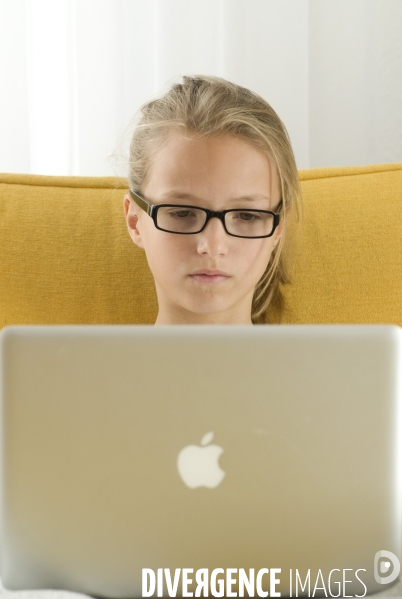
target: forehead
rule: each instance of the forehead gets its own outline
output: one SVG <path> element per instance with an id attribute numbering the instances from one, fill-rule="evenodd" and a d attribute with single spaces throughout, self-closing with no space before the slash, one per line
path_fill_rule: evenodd
<path id="1" fill-rule="evenodd" d="M 202 197 L 212 193 L 222 198 L 235 197 L 239 195 L 264 194 L 270 197 L 272 201 L 280 197 L 280 183 L 276 168 L 266 154 L 247 141 L 235 136 L 227 135 L 199 138 L 176 131 L 171 131 L 163 144 L 152 157 L 144 192 L 154 196 L 167 193 L 172 189 L 177 189 L 184 193 L 197 193 Z"/>

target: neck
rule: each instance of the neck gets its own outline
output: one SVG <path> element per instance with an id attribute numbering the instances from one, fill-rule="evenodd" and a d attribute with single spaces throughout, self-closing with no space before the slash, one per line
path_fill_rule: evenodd
<path id="1" fill-rule="evenodd" d="M 200 314 L 176 315 L 165 315 L 159 312 L 154 325 L 179 324 L 236 324 L 253 325 L 250 314 L 242 318 L 225 316 L 218 314 L 198 315 Z"/>

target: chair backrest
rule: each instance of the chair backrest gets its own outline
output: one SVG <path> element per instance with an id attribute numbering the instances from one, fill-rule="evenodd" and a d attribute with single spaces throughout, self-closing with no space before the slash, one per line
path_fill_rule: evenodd
<path id="1" fill-rule="evenodd" d="M 402 325 L 402 163 L 355 167 L 311 169 L 300 172 L 304 203 L 304 221 L 299 249 L 293 263 L 293 283 L 284 289 L 285 300 L 282 321 L 292 323 L 389 323 Z"/>
<path id="2" fill-rule="evenodd" d="M 157 314 L 157 299 L 153 280 L 144 252 L 132 242 L 127 232 L 122 203 L 127 186 L 125 181 L 112 178 L 61 177 L 3 174 L 0 178 L 0 327 L 12 324 L 154 324 Z M 297 251 L 294 257 L 292 283 L 283 287 L 284 308 L 281 314 L 272 309 L 266 316 L 267 321 L 289 323 L 402 323 L 402 163 L 360 167 L 330 168 L 300 171 L 304 205 L 304 217 Z"/>

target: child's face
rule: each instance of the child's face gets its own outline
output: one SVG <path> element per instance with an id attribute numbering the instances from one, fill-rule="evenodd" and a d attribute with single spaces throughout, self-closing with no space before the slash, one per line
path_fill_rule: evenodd
<path id="1" fill-rule="evenodd" d="M 146 252 L 147 260 L 155 281 L 159 310 L 156 324 L 251 324 L 251 307 L 254 290 L 266 267 L 272 251 L 282 232 L 281 223 L 271 237 L 254 239 L 229 236 L 225 231 L 222 222 L 216 218 L 211 219 L 204 230 L 198 234 L 182 235 L 157 230 L 153 221 L 127 194 L 124 199 L 124 209 L 130 235 L 135 243 Z M 243 140 L 227 135 L 216 138 L 187 140 L 176 131 L 171 133 L 166 142 L 153 158 L 147 183 L 141 190 L 144 198 L 153 204 L 184 204 L 218 210 L 237 208 L 276 210 L 280 199 L 280 185 L 276 170 L 263 153 Z M 219 282 L 198 280 L 192 274 L 203 269 L 224 271 L 228 276 Z M 252 202 L 240 198 L 252 195 L 264 196 Z"/>

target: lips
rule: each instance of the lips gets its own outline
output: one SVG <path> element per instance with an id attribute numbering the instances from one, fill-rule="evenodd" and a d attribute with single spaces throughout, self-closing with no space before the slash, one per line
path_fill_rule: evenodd
<path id="1" fill-rule="evenodd" d="M 223 271 L 217 270 L 210 270 L 206 269 L 204 270 L 200 270 L 193 273 L 189 276 L 200 275 L 206 275 L 210 276 L 219 275 L 227 277 L 229 276 L 231 275 L 229 275 Z"/>
<path id="2" fill-rule="evenodd" d="M 206 274 L 205 271 L 198 273 L 194 273 L 190 275 L 193 280 L 199 282 L 210 284 L 216 284 L 221 283 L 226 281 L 230 278 L 229 275 L 223 274 Z M 217 271 L 220 272 L 222 271 Z"/>

